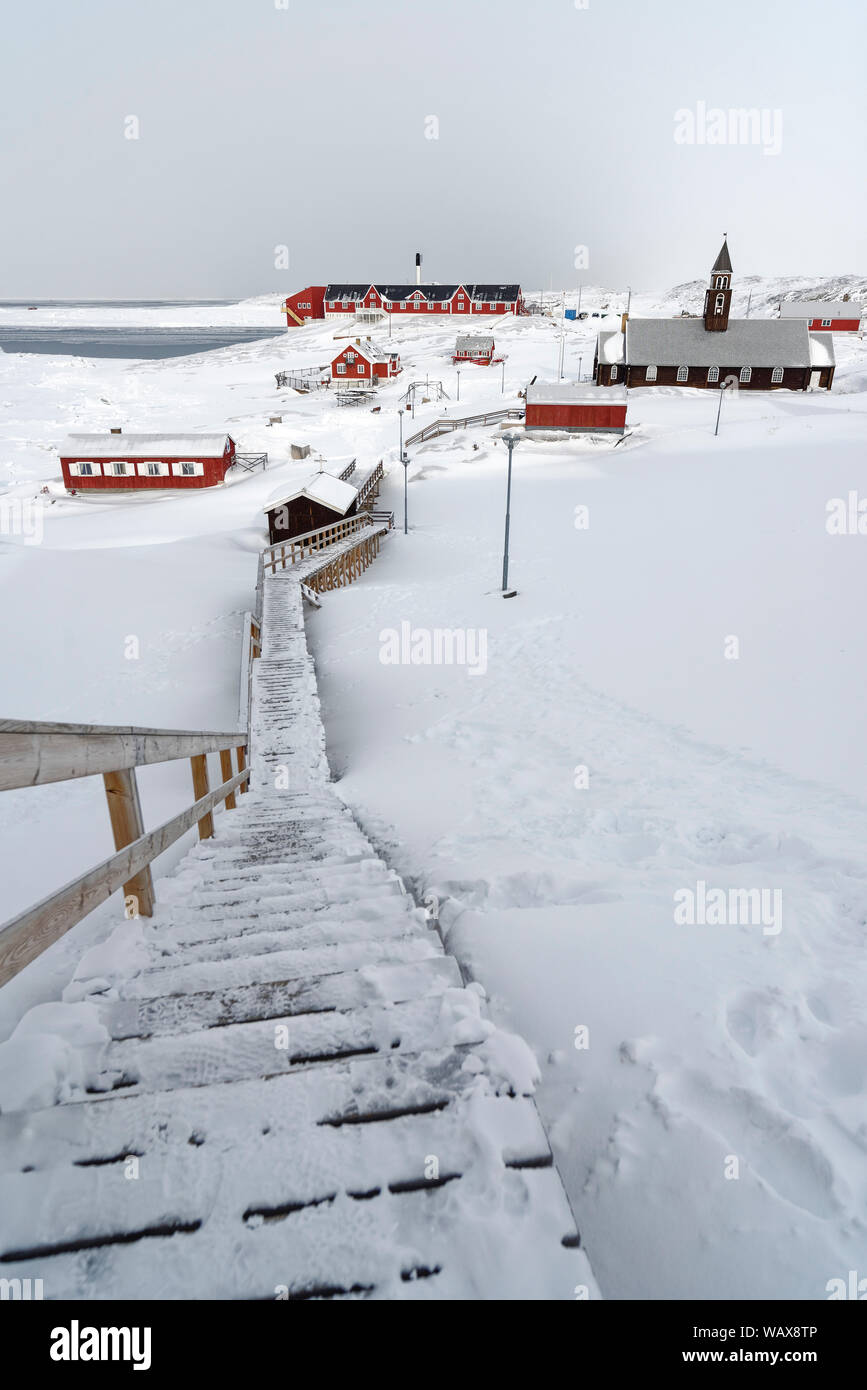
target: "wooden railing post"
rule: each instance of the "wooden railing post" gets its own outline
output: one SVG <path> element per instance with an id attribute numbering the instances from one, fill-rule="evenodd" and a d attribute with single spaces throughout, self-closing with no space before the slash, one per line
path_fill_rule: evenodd
<path id="1" fill-rule="evenodd" d="M 246 766 L 246 761 L 245 748 L 240 745 L 236 750 L 238 769 L 239 773 L 245 770 Z M 249 786 L 249 778 L 240 783 L 239 790 L 240 793 L 247 793 Z"/>
<path id="2" fill-rule="evenodd" d="M 121 850 L 144 835 L 144 828 L 134 768 L 103 774 L 112 831 L 116 850 Z M 134 909 L 128 912 L 128 916 L 153 916 L 154 892 L 151 870 L 149 864 L 122 886 L 125 899 L 134 899 Z"/>
<path id="3" fill-rule="evenodd" d="M 231 750 L 221 750 L 220 755 L 221 775 L 224 783 L 230 781 L 234 774 L 234 770 L 232 764 L 232 759 Z M 230 791 L 225 799 L 225 806 L 226 810 L 234 810 L 236 807 L 236 803 L 234 791 Z"/>
<path id="4" fill-rule="evenodd" d="M 195 799 L 197 801 L 206 796 L 210 790 L 206 754 L 202 754 L 191 757 L 192 775 Z M 199 835 L 200 841 L 214 836 L 213 812 L 209 811 L 198 822 Z"/>

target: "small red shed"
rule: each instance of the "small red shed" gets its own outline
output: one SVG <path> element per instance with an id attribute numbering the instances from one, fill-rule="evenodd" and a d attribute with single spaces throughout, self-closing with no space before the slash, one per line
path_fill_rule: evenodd
<path id="1" fill-rule="evenodd" d="M 60 460 L 64 483 L 68 490 L 115 490 L 201 488 L 223 483 L 227 471 L 235 463 L 236 447 L 234 440 L 224 432 L 208 434 L 124 434 L 119 430 L 106 434 L 71 434 L 60 448 Z"/>
<path id="2" fill-rule="evenodd" d="M 474 335 L 468 334 L 458 336 L 452 360 L 456 364 L 467 362 L 482 365 L 490 365 L 494 357 L 495 345 L 494 338 L 486 335 Z"/>
<path id="3" fill-rule="evenodd" d="M 346 480 L 323 471 L 314 475 L 299 487 L 280 490 L 271 497 L 263 509 L 268 521 L 270 545 L 292 537 L 326 527 L 355 514 L 357 510 L 358 489 Z"/>
<path id="4" fill-rule="evenodd" d="M 627 405 L 627 393 L 624 387 L 602 387 L 589 384 L 542 384 L 528 386 L 526 396 L 525 428 L 529 431 L 535 429 L 549 429 L 578 433 L 615 433 L 621 435 L 625 432 Z"/>
<path id="5" fill-rule="evenodd" d="M 358 338 L 344 346 L 331 363 L 331 377 L 334 382 L 345 384 L 371 384 L 397 376 L 401 369 L 399 353 L 396 349 L 384 348 L 372 342 L 369 338 L 363 339 Z"/>

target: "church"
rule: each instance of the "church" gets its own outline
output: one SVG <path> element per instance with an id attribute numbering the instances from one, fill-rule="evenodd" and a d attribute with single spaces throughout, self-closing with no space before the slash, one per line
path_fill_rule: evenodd
<path id="1" fill-rule="evenodd" d="M 657 319 L 623 316 L 620 329 L 599 331 L 594 365 L 594 378 L 597 384 L 633 387 L 678 386 L 716 388 L 732 379 L 740 389 L 763 390 L 779 389 L 800 390 L 830 389 L 836 364 L 831 334 L 810 332 L 806 319 L 730 319 L 733 272 L 726 239 L 711 271 L 702 316 Z"/>

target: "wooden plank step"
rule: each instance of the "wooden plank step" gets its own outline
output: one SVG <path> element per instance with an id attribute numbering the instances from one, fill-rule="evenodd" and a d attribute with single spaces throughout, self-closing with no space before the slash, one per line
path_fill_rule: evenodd
<path id="1" fill-rule="evenodd" d="M 269 954 L 288 950 L 307 950 L 320 947 L 335 947 L 344 943 L 384 942 L 419 937 L 419 925 L 404 917 L 378 923 L 374 929 L 369 922 L 332 920 L 321 925 L 299 926 L 271 931 L 252 931 L 184 944 L 177 944 L 173 949 L 164 950 L 158 935 L 147 942 L 152 948 L 152 967 L 177 966 Z"/>
<path id="2" fill-rule="evenodd" d="M 257 983 L 226 990 L 151 997 L 144 1000 L 120 1000 L 104 1012 L 101 1019 L 114 1039 L 152 1036 L 159 1033 L 190 1032 L 232 1024 L 319 1012 L 344 1011 L 387 1000 L 396 1004 L 463 985 L 455 959 L 444 955 L 401 964 L 379 965 L 372 971 L 363 968 L 336 974 Z"/>

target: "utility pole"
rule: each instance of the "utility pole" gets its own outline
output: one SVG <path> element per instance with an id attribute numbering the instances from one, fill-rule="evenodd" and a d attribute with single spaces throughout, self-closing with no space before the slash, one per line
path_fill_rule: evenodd
<path id="1" fill-rule="evenodd" d="M 720 386 L 719 391 L 719 400 L 714 435 L 717 436 L 719 432 L 722 400 L 724 392 L 727 388 L 727 383 L 723 382 Z"/>
<path id="2" fill-rule="evenodd" d="M 402 408 L 399 413 L 400 437 L 400 446 L 399 457 L 405 471 L 404 517 L 404 530 L 405 536 L 408 532 L 407 505 L 408 460 L 404 454 L 403 439 L 403 418 L 404 412 Z"/>
<path id="3" fill-rule="evenodd" d="M 458 367 L 457 372 L 457 387 L 456 400 L 459 401 L 460 399 L 460 370 Z"/>
<path id="4" fill-rule="evenodd" d="M 578 380 L 579 384 L 582 379 L 581 371 L 583 359 L 583 354 L 579 354 Z"/>
<path id="5" fill-rule="evenodd" d="M 512 457 L 513 449 L 518 440 L 519 436 L 512 432 L 508 432 L 502 436 L 508 448 L 508 467 L 504 546 L 503 572 L 502 579 L 502 594 L 503 598 L 514 596 L 515 591 L 508 589 L 509 550 L 510 516 L 510 503 L 512 468 Z"/>

